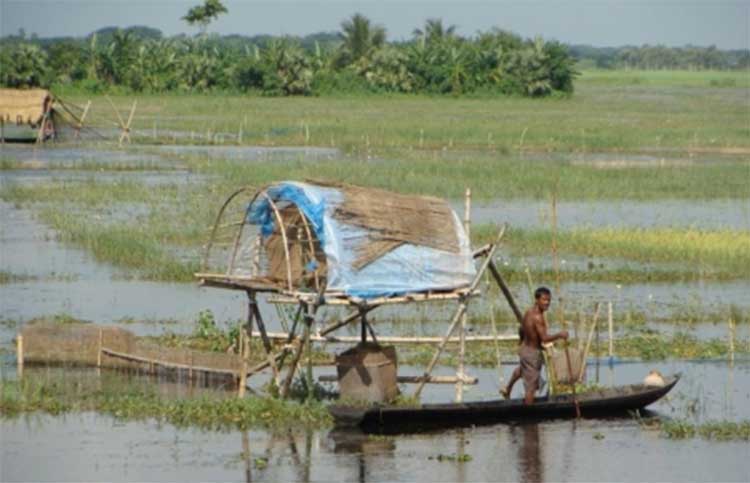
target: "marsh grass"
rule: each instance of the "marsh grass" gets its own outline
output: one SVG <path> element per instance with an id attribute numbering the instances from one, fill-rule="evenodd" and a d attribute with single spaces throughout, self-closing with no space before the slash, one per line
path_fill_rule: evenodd
<path id="1" fill-rule="evenodd" d="M 681 440 L 699 437 L 706 440 L 727 442 L 730 441 L 750 441 L 750 421 L 742 421 L 738 422 L 728 421 L 711 421 L 695 424 L 685 420 L 666 420 L 660 422 L 659 426 L 661 435 L 668 439 Z"/>
<path id="2" fill-rule="evenodd" d="M 314 402 L 302 404 L 270 398 L 251 397 L 240 399 L 232 394 L 205 395 L 194 397 L 170 398 L 158 394 L 152 387 L 133 382 L 124 376 L 103 375 L 99 381 L 92 379 L 74 384 L 56 379 L 25 377 L 21 380 L 0 380 L 0 415 L 4 418 L 11 418 L 28 412 L 43 412 L 55 415 L 72 412 L 94 411 L 110 415 L 120 420 L 137 420 L 152 419 L 182 427 L 194 426 L 209 429 L 244 429 L 257 427 L 270 428 L 322 428 L 330 425 L 330 417 L 324 405 Z"/>
<path id="3" fill-rule="evenodd" d="M 690 228 L 656 228 L 650 229 L 628 228 L 612 228 L 590 229 L 583 228 L 558 232 L 557 241 L 560 252 L 595 257 L 613 257 L 645 262 L 678 262 L 686 267 L 676 271 L 677 277 L 684 277 L 686 272 L 696 274 L 703 278 L 750 278 L 750 232 L 737 230 L 701 230 Z M 533 230 L 512 228 L 506 236 L 506 243 L 512 253 L 519 255 L 532 255 L 549 252 L 553 233 L 549 230 Z M 493 225 L 481 225 L 472 230 L 472 237 L 475 245 L 490 242 L 499 228 Z M 626 280 L 635 275 L 627 270 L 615 270 L 614 275 L 619 271 Z"/>

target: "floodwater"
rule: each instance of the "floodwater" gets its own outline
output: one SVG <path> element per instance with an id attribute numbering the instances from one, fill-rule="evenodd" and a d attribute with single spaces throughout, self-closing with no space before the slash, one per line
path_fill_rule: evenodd
<path id="1" fill-rule="evenodd" d="M 711 442 L 700 439 L 668 440 L 631 418 L 611 419 L 555 420 L 522 424 L 504 424 L 384 437 L 339 430 L 217 431 L 183 429 L 154 421 L 122 421 L 107 415 L 86 413 L 57 416 L 34 414 L 0 421 L 2 440 L 0 448 L 0 480 L 9 481 L 447 481 L 747 481 L 748 442 Z M 750 363 L 729 367 L 725 364 L 677 362 L 657 365 L 663 373 L 682 372 L 683 377 L 669 397 L 650 406 L 653 415 L 665 418 L 685 418 L 693 422 L 716 420 L 742 421 L 750 418 Z M 645 364 L 632 364 L 601 368 L 600 380 L 604 384 L 637 382 L 654 366 Z M 467 371 L 484 382 L 466 392 L 466 400 L 493 397 L 498 385 L 496 372 L 471 368 Z M 454 394 L 452 385 L 426 391 L 425 400 L 451 400 Z M 438 456 L 457 456 L 468 455 L 468 461 L 438 460 Z M 595 368 L 589 368 L 589 380 L 594 377 Z"/>

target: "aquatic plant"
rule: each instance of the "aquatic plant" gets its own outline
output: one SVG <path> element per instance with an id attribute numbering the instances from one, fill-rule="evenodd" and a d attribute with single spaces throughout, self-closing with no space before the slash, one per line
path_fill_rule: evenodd
<path id="1" fill-rule="evenodd" d="M 65 381 L 43 378 L 38 379 L 25 376 L 22 380 L 0 380 L 0 415 L 6 418 L 25 413 L 39 411 L 54 414 L 70 412 L 97 411 L 125 420 L 154 419 L 182 427 L 195 426 L 210 429 L 245 429 L 253 427 L 327 427 L 330 423 L 330 417 L 324 405 L 313 400 L 302 404 L 293 401 L 256 397 L 238 398 L 230 393 L 178 398 L 169 398 L 159 395 L 153 387 L 132 383 L 125 377 L 102 377 L 100 388 L 96 382 L 70 384 Z"/>

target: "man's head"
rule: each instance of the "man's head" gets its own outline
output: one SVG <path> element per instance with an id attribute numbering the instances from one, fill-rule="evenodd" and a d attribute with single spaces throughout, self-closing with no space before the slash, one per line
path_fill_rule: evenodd
<path id="1" fill-rule="evenodd" d="M 537 288 L 534 294 L 536 304 L 542 312 L 546 311 L 548 309 L 551 302 L 551 291 L 547 288 L 542 286 L 542 287 Z"/>

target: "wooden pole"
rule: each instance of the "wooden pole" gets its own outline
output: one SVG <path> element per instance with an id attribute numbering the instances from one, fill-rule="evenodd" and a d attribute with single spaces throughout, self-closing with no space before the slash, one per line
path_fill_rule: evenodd
<path id="1" fill-rule="evenodd" d="M 24 353 L 23 336 L 19 333 L 16 338 L 17 348 L 17 368 L 18 376 L 21 377 L 23 373 L 24 363 Z"/>
<path id="2" fill-rule="evenodd" d="M 585 368 L 583 361 L 585 361 L 588 356 L 594 332 L 596 331 L 598 334 L 598 319 L 600 307 L 598 301 L 595 305 L 595 310 L 594 315 L 592 321 L 592 325 L 589 333 L 584 351 L 582 355 L 582 362 L 578 378 L 579 381 L 582 380 Z"/>
<path id="3" fill-rule="evenodd" d="M 457 381 L 455 389 L 455 402 L 462 402 L 463 398 L 463 380 L 465 373 L 465 342 L 467 318 L 466 310 L 461 317 L 460 329 L 459 336 L 460 340 L 459 345 L 459 354 L 457 372 Z M 470 188 L 466 188 L 465 194 L 464 217 L 464 228 L 467 237 L 470 241 L 470 221 L 471 199 L 471 192 Z"/>
<path id="4" fill-rule="evenodd" d="M 80 132 L 83 126 L 83 124 L 89 109 L 91 105 L 91 101 L 89 100 L 88 100 L 86 105 L 81 116 L 76 125 L 74 138 L 77 140 L 80 136 Z"/>

